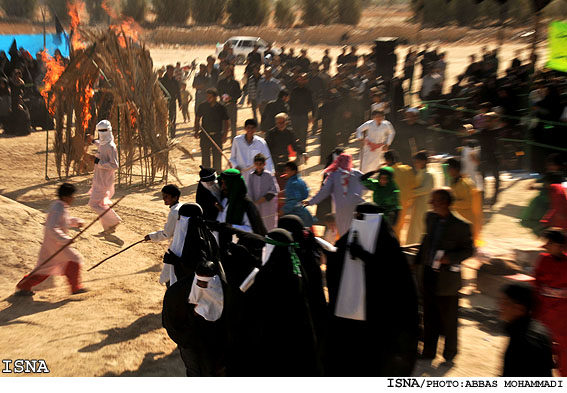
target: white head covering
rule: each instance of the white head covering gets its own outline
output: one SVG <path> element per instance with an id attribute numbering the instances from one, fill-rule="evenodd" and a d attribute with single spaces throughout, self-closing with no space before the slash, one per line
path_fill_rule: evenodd
<path id="1" fill-rule="evenodd" d="M 214 322 L 220 318 L 223 310 L 223 293 L 221 281 L 218 275 L 214 275 L 213 277 L 208 277 L 195 275 L 190 294 L 188 298 L 188 302 L 195 305 L 195 312 L 208 321 Z M 197 280 L 208 282 L 206 289 L 197 285 Z"/>
<path id="2" fill-rule="evenodd" d="M 358 259 L 353 259 L 348 249 L 345 253 L 345 258 L 341 276 L 337 300 L 335 310 L 335 315 L 339 317 L 356 320 L 366 320 L 366 292 L 365 269 L 364 262 Z M 380 228 L 383 217 L 383 214 L 364 214 L 364 220 L 353 219 L 351 225 L 347 243 L 350 244 L 354 235 L 354 231 L 358 233 L 358 241 L 362 248 L 373 255 L 376 247 L 376 241 Z"/>
<path id="3" fill-rule="evenodd" d="M 96 130 L 98 131 L 99 135 L 99 140 L 101 145 L 110 144 L 108 143 L 113 143 L 113 139 L 112 128 L 111 123 L 107 120 L 103 120 L 96 124 Z"/>

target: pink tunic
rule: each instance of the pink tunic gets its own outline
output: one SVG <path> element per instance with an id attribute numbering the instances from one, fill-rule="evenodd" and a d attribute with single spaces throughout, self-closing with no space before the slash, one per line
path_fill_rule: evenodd
<path id="1" fill-rule="evenodd" d="M 44 237 L 36 266 L 39 266 L 61 248 L 61 247 L 69 242 L 71 238 L 68 234 L 69 228 L 73 227 L 77 227 L 82 220 L 78 218 L 70 217 L 67 210 L 67 206 L 62 200 L 57 200 L 50 205 L 44 231 Z M 48 262 L 35 271 L 33 275 L 64 275 L 65 270 L 69 261 L 82 263 L 82 256 L 73 248 L 67 247 Z"/>
<path id="2" fill-rule="evenodd" d="M 118 168 L 118 157 L 116 145 L 113 142 L 105 144 L 99 144 L 98 153 L 99 163 L 95 165 L 92 186 L 90 192 L 90 202 L 95 201 L 106 204 L 111 204 L 110 200 L 115 192 L 114 181 L 115 183 L 115 172 Z"/>

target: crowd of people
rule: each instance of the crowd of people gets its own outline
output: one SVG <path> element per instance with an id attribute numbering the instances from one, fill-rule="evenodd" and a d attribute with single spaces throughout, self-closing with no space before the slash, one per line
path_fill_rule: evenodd
<path id="1" fill-rule="evenodd" d="M 47 69 L 40 52 L 35 54 L 35 58 L 24 48 L 18 48 L 14 44 L 9 51 L 10 59 L 4 51 L 0 51 L 0 124 L 4 131 L 4 135 L 18 136 L 29 135 L 36 126 L 45 129 L 53 129 L 53 120 L 49 114 L 44 99 L 41 94 Z M 61 56 L 60 52 L 56 50 L 55 57 L 63 66 L 67 60 Z"/>
<path id="2" fill-rule="evenodd" d="M 516 58 L 501 79 L 498 52 L 485 50 L 479 62 L 475 56 L 448 96 L 445 89 L 447 58 L 438 50 L 408 51 L 403 77 L 381 78 L 373 54 L 357 55 L 357 47 L 345 48 L 336 61 L 336 73 L 331 75 L 333 61 L 327 51 L 321 62 L 311 61 L 305 49 L 296 57 L 292 49 L 253 51 L 248 55 L 243 83 L 235 80 L 233 51 L 227 44 L 216 58 L 210 56 L 193 78 L 195 105 L 194 136 L 200 140 L 202 161 L 195 203 L 180 203 L 181 192 L 172 184 L 162 188 L 163 201 L 171 209 L 164 229 L 146 235 L 146 241 L 170 241 L 159 282 L 168 285 L 163 304 L 163 325 L 178 345 L 188 376 L 410 376 L 418 358 L 429 362 L 437 356 L 439 336 L 444 336 L 442 358 L 451 365 L 458 353 L 458 309 L 462 262 L 473 256 L 481 235 L 483 202 L 492 207 L 498 201 L 500 169 L 512 167 L 522 146 L 501 144 L 500 138 L 523 139 L 526 126 L 538 137 L 552 125 L 553 146 L 561 146 L 556 134 L 562 127 L 565 86 L 555 73 L 535 71 L 535 57 L 526 65 Z M 542 197 L 526 219 L 539 224 L 538 231 L 549 241 L 536 269 L 534 287 L 511 284 L 504 289 L 500 312 L 511 338 L 503 366 L 503 376 L 550 376 L 553 367 L 566 376 L 567 342 L 563 336 L 562 311 L 567 303 L 567 272 L 566 257 L 567 199 L 562 186 L 563 157 L 559 153 L 548 158 L 554 165 L 543 176 Z M 109 209 L 116 160 L 110 122 L 99 122 L 99 156 L 94 157 L 95 178 L 90 206 L 99 214 Z M 44 251 L 35 270 L 18 284 L 19 295 L 34 295 L 31 288 L 50 274 L 67 274 L 74 293 L 81 289 L 73 264 L 81 258 L 72 253 L 43 266 Z M 66 215 L 75 189 L 66 184 L 50 211 L 46 243 L 68 240 L 67 228 L 75 222 Z M 321 188 L 312 194 L 298 168 L 308 160 L 307 141 L 310 134 L 320 139 L 319 162 L 325 166 Z M 160 81 L 168 94 L 171 123 L 176 124 L 177 103 L 182 110 L 182 68 L 168 66 Z M 418 59 L 422 69 L 420 97 L 428 106 L 412 107 L 403 86 L 411 92 Z M 448 153 L 441 162 L 447 187 L 435 189 L 429 162 L 440 153 Z M 245 134 L 237 135 L 238 110 L 246 95 L 254 113 L 244 123 Z M 360 143 L 359 170 L 353 168 L 353 156 L 345 152 L 354 138 Z M 121 220 L 113 211 L 102 222 L 104 231 L 112 232 Z M 230 169 L 222 171 L 223 146 L 231 135 Z M 484 180 L 490 172 L 496 180 L 490 199 L 485 193 Z M 419 251 L 410 261 L 402 245 L 418 247 Z M 325 233 L 314 233 L 314 223 L 325 224 Z M 556 344 L 557 368 L 552 361 L 552 339 Z M 365 202 L 365 191 L 372 192 L 372 202 Z M 527 92 L 528 106 L 522 105 L 523 92 Z M 540 146 L 546 154 L 553 148 Z M 60 237 L 47 238 L 52 231 Z"/>

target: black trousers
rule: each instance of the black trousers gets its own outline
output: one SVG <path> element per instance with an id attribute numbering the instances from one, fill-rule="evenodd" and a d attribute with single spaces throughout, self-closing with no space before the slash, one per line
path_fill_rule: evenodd
<path id="1" fill-rule="evenodd" d="M 177 108 L 175 104 L 176 101 L 173 101 L 173 103 L 170 103 L 168 107 L 169 111 L 170 134 L 170 137 L 173 138 L 175 137 L 176 129 L 176 118 Z"/>
<path id="2" fill-rule="evenodd" d="M 296 136 L 299 140 L 299 143 L 305 152 L 306 151 L 307 135 L 307 131 L 309 122 L 308 118 L 308 114 L 303 115 L 290 115 L 291 120 L 292 128 Z"/>
<path id="3" fill-rule="evenodd" d="M 222 170 L 222 162 L 221 153 L 218 151 L 207 137 L 207 136 L 201 133 L 200 138 L 200 143 L 202 159 L 202 166 L 206 168 L 211 168 L 211 153 L 212 155 L 212 160 L 213 164 L 212 166 L 219 174 Z M 219 147 L 222 146 L 222 137 L 220 132 L 210 134 L 213 139 Z"/>
<path id="4" fill-rule="evenodd" d="M 458 341 L 458 296 L 437 296 L 426 288 L 424 290 L 423 308 L 424 328 L 424 343 L 422 355 L 428 358 L 435 358 L 437 351 L 437 347 L 439 336 L 444 336 L 445 340 L 443 355 L 446 361 L 450 361 L 457 355 Z"/>
<path id="5" fill-rule="evenodd" d="M 186 377 L 217 377 L 226 375 L 226 370 L 221 357 L 214 351 L 200 350 L 192 348 L 187 348 L 178 346 L 178 348 L 186 369 Z"/>

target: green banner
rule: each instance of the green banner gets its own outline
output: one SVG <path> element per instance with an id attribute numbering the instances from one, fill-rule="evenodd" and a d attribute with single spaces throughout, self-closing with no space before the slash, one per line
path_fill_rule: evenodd
<path id="1" fill-rule="evenodd" d="M 546 66 L 551 69 L 563 72 L 567 72 L 567 22 L 554 21 L 549 24 L 548 34 L 549 60 Z"/>

